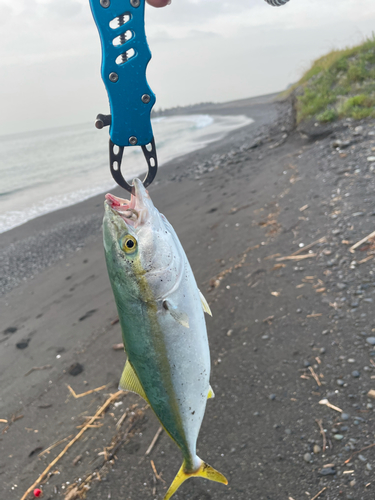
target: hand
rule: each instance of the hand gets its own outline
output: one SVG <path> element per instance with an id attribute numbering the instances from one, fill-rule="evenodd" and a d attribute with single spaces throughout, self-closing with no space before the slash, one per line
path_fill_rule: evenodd
<path id="1" fill-rule="evenodd" d="M 148 3 L 154 7 L 164 7 L 170 3 L 170 0 L 146 0 L 147 2 Z"/>

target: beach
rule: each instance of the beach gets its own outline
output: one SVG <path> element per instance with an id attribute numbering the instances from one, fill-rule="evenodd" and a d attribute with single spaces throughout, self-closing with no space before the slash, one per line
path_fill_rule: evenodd
<path id="1" fill-rule="evenodd" d="M 373 121 L 339 123 L 314 136 L 310 129 L 296 129 L 290 102 L 279 101 L 274 95 L 191 109 L 191 113 L 247 116 L 255 121 L 226 135 L 223 139 L 164 164 L 149 191 L 155 205 L 172 223 L 188 256 L 199 287 L 209 303 L 213 316 L 206 319 L 212 359 L 211 384 L 217 397 L 209 401 L 198 441 L 198 455 L 229 478 L 228 487 L 199 479 L 188 480 L 173 498 L 199 500 L 219 499 L 264 500 L 312 498 L 320 492 L 323 499 L 371 499 L 374 495 L 371 479 L 375 448 L 362 449 L 374 444 L 372 398 L 368 394 L 375 384 L 373 300 L 375 288 L 372 240 L 350 252 L 350 247 L 374 231 L 374 175 L 369 157 L 375 141 Z M 43 215 L 0 235 L 1 282 L 0 385 L 0 498 L 20 499 L 35 482 L 43 489 L 45 499 L 116 499 L 162 498 L 182 462 L 179 450 L 163 431 L 146 454 L 159 428 L 158 421 L 142 399 L 131 393 L 116 394 L 124 363 L 117 313 L 105 266 L 101 230 L 104 196 L 100 194 L 77 204 Z M 83 428 L 84 432 L 38 482 L 37 478 Z M 90 419 L 113 394 L 113 400 L 91 423 Z M 337 410 L 318 403 L 326 398 Z"/>

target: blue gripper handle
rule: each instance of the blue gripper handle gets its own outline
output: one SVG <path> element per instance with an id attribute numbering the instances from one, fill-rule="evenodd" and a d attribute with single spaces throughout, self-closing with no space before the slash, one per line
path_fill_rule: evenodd
<path id="1" fill-rule="evenodd" d="M 119 146 L 147 145 L 152 141 L 153 137 L 150 114 L 156 99 L 147 82 L 146 75 L 146 68 L 152 56 L 146 40 L 144 21 L 145 0 L 89 0 L 93 16 L 99 32 L 102 49 L 102 61 L 101 74 L 108 94 L 112 118 L 110 130 L 110 136 L 113 143 Z M 130 57 L 124 63 L 120 55 L 127 52 Z M 120 35 L 126 34 L 131 36 L 126 36 L 127 40 L 120 41 Z"/>

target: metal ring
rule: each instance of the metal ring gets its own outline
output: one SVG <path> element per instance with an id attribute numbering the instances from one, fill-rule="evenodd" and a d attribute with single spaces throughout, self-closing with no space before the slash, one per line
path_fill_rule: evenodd
<path id="1" fill-rule="evenodd" d="M 134 194 L 134 186 L 129 184 L 125 179 L 121 171 L 121 166 L 123 155 L 124 147 L 118 146 L 119 150 L 116 154 L 114 150 L 115 145 L 110 138 L 109 142 L 110 164 L 110 170 L 113 177 L 117 184 L 129 192 Z M 154 137 L 148 145 L 141 145 L 148 167 L 148 171 L 143 181 L 142 180 L 144 187 L 149 186 L 153 181 L 157 173 L 158 165 Z M 150 145 L 150 149 L 146 148 Z"/>

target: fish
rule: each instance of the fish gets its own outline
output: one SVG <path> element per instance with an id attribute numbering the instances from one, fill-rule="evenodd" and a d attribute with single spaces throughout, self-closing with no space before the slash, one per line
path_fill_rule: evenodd
<path id="1" fill-rule="evenodd" d="M 196 444 L 208 399 L 215 397 L 210 384 L 210 355 L 204 313 L 212 314 L 207 301 L 199 290 L 186 255 L 175 231 L 164 215 L 158 211 L 140 180 L 135 178 L 133 182 L 134 190 L 129 201 L 110 194 L 106 194 L 103 224 L 103 240 L 108 273 L 118 311 L 127 360 L 119 384 L 120 389 L 137 393 L 148 403 L 165 430 L 182 452 L 183 463 L 163 499 L 169 500 L 184 481 L 191 477 L 201 477 L 224 484 L 229 484 L 224 476 L 197 456 Z"/>

